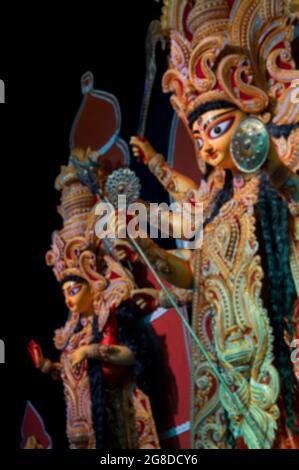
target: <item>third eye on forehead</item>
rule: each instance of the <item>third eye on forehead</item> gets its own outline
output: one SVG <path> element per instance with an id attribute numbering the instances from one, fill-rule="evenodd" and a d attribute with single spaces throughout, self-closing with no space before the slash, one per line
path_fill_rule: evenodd
<path id="1" fill-rule="evenodd" d="M 229 108 L 231 109 L 228 109 L 223 112 L 218 113 L 211 117 L 206 120 L 206 122 L 204 122 L 204 119 L 200 117 L 196 122 L 200 127 L 200 129 L 196 129 L 192 131 L 192 135 L 197 136 L 195 135 L 199 135 L 202 131 L 205 131 L 210 124 L 220 117 L 228 114 L 235 110 L 234 108 Z"/>
<path id="2" fill-rule="evenodd" d="M 69 281 L 65 283 L 63 287 L 63 292 L 68 292 L 76 286 L 78 286 L 79 288 L 80 284 L 78 282 L 74 281 Z"/>
<path id="3" fill-rule="evenodd" d="M 234 108 L 230 108 L 223 112 L 217 114 L 207 119 L 203 126 L 204 132 L 210 124 L 220 117 L 224 116 L 230 113 L 235 110 Z"/>
<path id="4" fill-rule="evenodd" d="M 72 287 L 78 283 L 75 281 L 71 281 L 69 280 L 65 282 L 63 286 L 63 290 L 68 289 L 66 288 Z"/>

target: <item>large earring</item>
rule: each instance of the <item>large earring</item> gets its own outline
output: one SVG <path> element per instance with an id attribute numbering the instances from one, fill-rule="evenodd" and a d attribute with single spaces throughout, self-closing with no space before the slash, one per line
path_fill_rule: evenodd
<path id="1" fill-rule="evenodd" d="M 251 116 L 242 121 L 235 130 L 230 143 L 230 151 L 232 159 L 235 165 L 241 172 L 248 173 L 253 173 L 260 169 L 267 159 L 269 153 L 270 143 L 269 135 L 265 124 L 257 118 Z"/>

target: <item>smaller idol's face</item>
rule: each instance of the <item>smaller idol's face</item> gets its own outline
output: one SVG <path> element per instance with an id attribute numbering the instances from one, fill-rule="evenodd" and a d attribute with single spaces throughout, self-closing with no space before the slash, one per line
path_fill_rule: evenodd
<path id="1" fill-rule="evenodd" d="M 89 285 L 84 282 L 68 281 L 63 284 L 63 288 L 62 288 L 65 298 L 66 304 L 71 312 L 76 313 L 84 314 L 88 314 L 92 312 L 93 304 L 93 300 Z"/>
<path id="2" fill-rule="evenodd" d="M 230 155 L 230 141 L 237 127 L 242 120 L 246 118 L 246 114 L 241 111 L 234 108 L 228 109 L 225 108 L 208 111 L 199 117 L 192 125 L 192 133 L 195 140 L 197 148 L 203 161 L 208 164 L 214 167 L 220 167 L 224 169 L 229 169 L 233 170 L 235 168 Z"/>

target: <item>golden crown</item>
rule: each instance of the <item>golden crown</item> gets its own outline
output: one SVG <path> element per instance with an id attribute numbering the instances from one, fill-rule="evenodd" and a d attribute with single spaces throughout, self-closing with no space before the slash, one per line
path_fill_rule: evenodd
<path id="1" fill-rule="evenodd" d="M 276 125 L 296 123 L 299 117 L 299 102 L 294 98 L 295 92 L 293 85 L 299 78 L 291 52 L 291 43 L 294 32 L 294 22 L 298 14 L 293 2 L 277 0 L 244 0 L 237 2 L 222 0 L 196 0 L 192 2 L 185 0 L 165 0 L 161 22 L 165 32 L 170 35 L 171 47 L 169 67 L 163 78 L 163 91 L 172 93 L 171 101 L 178 115 L 187 123 L 188 115 L 201 104 L 211 101 L 220 100 L 229 101 L 248 114 L 270 113 L 270 117 Z"/>
<path id="2" fill-rule="evenodd" d="M 95 311 L 99 316 L 99 327 L 102 329 L 108 317 L 111 306 L 117 306 L 123 301 L 128 299 L 134 286 L 133 278 L 127 270 L 110 256 L 105 254 L 102 241 L 95 236 L 94 230 L 90 229 L 90 222 L 94 217 L 95 198 L 87 187 L 81 184 L 77 171 L 71 162 L 75 159 L 83 163 L 93 159 L 93 153 L 88 150 L 78 149 L 72 149 L 70 163 L 66 166 L 62 167 L 60 175 L 56 178 L 55 188 L 61 192 L 61 204 L 58 209 L 63 218 L 63 226 L 61 230 L 53 232 L 51 249 L 46 253 L 46 264 L 52 267 L 57 280 L 62 281 L 69 276 L 76 276 L 85 280 L 90 286 L 94 296 L 94 305 Z M 98 167 L 94 167 L 96 172 Z"/>

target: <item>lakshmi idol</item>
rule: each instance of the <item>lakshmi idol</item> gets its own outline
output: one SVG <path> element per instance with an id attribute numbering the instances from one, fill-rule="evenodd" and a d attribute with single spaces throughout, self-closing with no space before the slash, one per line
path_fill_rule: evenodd
<path id="1" fill-rule="evenodd" d="M 164 0 L 162 25 L 172 41 L 169 67 L 163 78 L 164 91 L 172 93 L 171 102 L 194 142 L 199 165 L 202 170 L 202 181 L 197 183 L 174 171 L 146 140 L 137 136 L 131 139 L 134 154 L 142 158 L 173 197 L 179 200 L 202 203 L 204 211 L 203 243 L 201 247 L 189 253 L 189 261 L 159 249 L 159 256 L 168 262 L 167 275 L 160 271 L 173 285 L 192 290 L 192 328 L 209 356 L 209 362 L 193 340 L 191 404 L 191 448 L 299 448 L 298 382 L 295 375 L 295 365 L 291 361 L 291 342 L 298 332 L 299 252 L 299 184 L 298 180 L 299 158 L 299 101 L 294 86 L 299 77 L 291 51 L 295 23 L 298 18 L 298 3 L 275 0 L 244 0 L 240 1 L 212 0 Z M 155 296 L 151 289 L 146 293 Z"/>
<path id="2" fill-rule="evenodd" d="M 159 443 L 148 397 L 141 388 L 144 382 L 146 338 L 138 329 L 130 301 L 130 295 L 134 285 L 134 280 L 129 272 L 116 260 L 106 253 L 104 246 L 89 228 L 89 218 L 93 211 L 95 199 L 87 187 L 81 184 L 76 168 L 70 163 L 63 168 L 56 181 L 56 189 L 62 192 L 61 203 L 59 211 L 63 218 L 63 228 L 53 233 L 52 246 L 46 257 L 47 264 L 51 266 L 60 285 L 69 313 L 65 326 L 55 331 L 54 343 L 61 356 L 58 363 L 44 357 L 40 346 L 33 341 L 28 346 L 36 367 L 46 374 L 62 380 L 64 389 L 67 413 L 67 435 L 71 449 L 114 449 L 159 448 Z M 71 158 L 86 162 L 89 158 L 88 152 L 81 149 L 74 149 Z M 107 165 L 100 164 L 98 169 L 99 185 L 106 174 Z"/>

